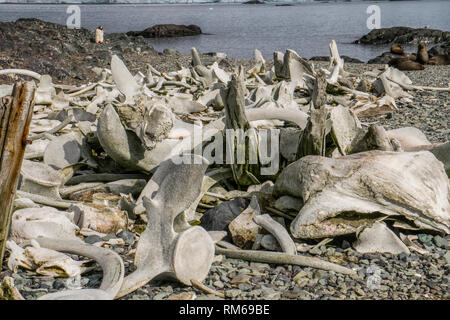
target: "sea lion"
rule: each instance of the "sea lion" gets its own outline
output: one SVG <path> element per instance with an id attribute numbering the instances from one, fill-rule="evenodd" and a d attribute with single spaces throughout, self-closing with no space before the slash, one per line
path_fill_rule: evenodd
<path id="1" fill-rule="evenodd" d="M 96 34 L 95 41 L 96 44 L 103 44 L 103 42 L 104 28 L 102 26 L 98 26 L 96 29 L 95 34 Z"/>
<path id="2" fill-rule="evenodd" d="M 450 65 L 450 55 L 436 55 L 429 58 L 428 64 L 433 65 Z"/>
<path id="3" fill-rule="evenodd" d="M 410 60 L 402 57 L 403 58 L 397 58 L 390 60 L 388 64 L 391 66 L 403 71 L 419 70 L 423 70 L 425 69 L 423 65 L 415 61 Z"/>
<path id="4" fill-rule="evenodd" d="M 424 43 L 419 43 L 418 48 L 416 61 L 422 64 L 427 64 L 429 60 L 429 57 L 425 46 Z"/>
<path id="5" fill-rule="evenodd" d="M 414 61 L 416 61 L 416 56 L 417 58 L 416 54 L 404 53 L 402 56 L 402 58 L 408 59 Z"/>
<path id="6" fill-rule="evenodd" d="M 391 53 L 398 54 L 402 55 L 404 53 L 404 49 L 399 45 L 397 44 L 393 44 L 391 47 Z"/>

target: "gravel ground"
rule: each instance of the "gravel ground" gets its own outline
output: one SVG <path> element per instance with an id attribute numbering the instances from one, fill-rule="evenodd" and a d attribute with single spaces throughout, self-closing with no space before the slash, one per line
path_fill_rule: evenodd
<path id="1" fill-rule="evenodd" d="M 336 239 L 332 242 L 313 251 L 309 256 L 317 256 L 325 260 L 346 266 L 357 271 L 357 276 L 345 276 L 338 273 L 298 266 L 257 263 L 217 256 L 204 283 L 211 288 L 224 293 L 227 299 L 246 300 L 266 300 L 291 299 L 295 300 L 338 299 L 449 299 L 450 235 L 445 238 L 426 234 L 418 234 L 418 240 L 413 241 L 416 245 L 429 252 L 424 255 L 415 253 L 395 255 L 385 254 L 359 254 L 351 248 L 348 239 Z M 7 270 L 4 275 L 10 275 L 14 278 L 16 287 L 26 299 L 35 299 L 44 294 L 72 288 L 99 288 L 102 277 L 101 269 L 97 268 L 79 278 L 69 279 L 58 279 L 39 276 L 32 272 L 24 272 L 21 268 L 16 275 Z M 155 280 L 121 299 L 128 300 L 160 300 L 186 292 L 195 293 L 198 299 L 222 299 L 193 288 L 184 286 L 174 281 Z M 132 256 L 126 254 L 135 244 L 112 248 L 124 258 L 127 273 L 133 271 Z M 130 240 L 128 235 L 125 240 Z"/>

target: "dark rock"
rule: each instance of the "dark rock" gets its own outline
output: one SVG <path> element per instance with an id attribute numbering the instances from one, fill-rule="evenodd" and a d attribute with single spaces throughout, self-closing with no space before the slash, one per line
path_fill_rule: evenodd
<path id="1" fill-rule="evenodd" d="M 346 56 L 347 55 L 342 55 L 341 58 L 347 63 L 364 63 L 364 62 L 358 59 Z M 331 57 L 327 56 L 315 56 L 309 59 L 311 61 L 329 61 Z"/>
<path id="2" fill-rule="evenodd" d="M 367 63 L 370 64 L 387 64 L 393 59 L 402 57 L 402 55 L 396 54 L 389 52 L 385 52 L 381 54 L 381 55 L 369 60 Z"/>
<path id="3" fill-rule="evenodd" d="M 124 230 L 123 230 L 117 234 L 117 236 L 124 240 L 125 243 L 129 245 L 133 245 L 135 242 L 134 235 L 135 237 L 134 233 Z"/>
<path id="4" fill-rule="evenodd" d="M 94 244 L 94 243 L 103 241 L 102 238 L 96 235 L 92 235 L 87 237 L 84 239 L 84 243 L 85 242 L 89 244 Z"/>
<path id="5" fill-rule="evenodd" d="M 208 231 L 227 231 L 227 228 L 230 222 L 236 217 L 249 205 L 250 201 L 244 198 L 239 197 L 229 201 L 224 202 L 209 210 L 205 212 L 201 218 L 201 223 L 200 225 Z"/>
<path id="6" fill-rule="evenodd" d="M 416 29 L 408 27 L 393 27 L 389 28 L 385 28 L 375 29 L 354 42 L 357 44 L 388 44 L 392 43 L 403 44 L 416 44 L 420 42 L 429 43 L 437 43 L 450 41 L 450 32 L 433 29 L 422 28 Z"/>
<path id="7" fill-rule="evenodd" d="M 450 41 L 443 43 L 435 46 L 428 50 L 428 54 L 431 56 L 440 55 L 450 55 Z"/>
<path id="8" fill-rule="evenodd" d="M 343 240 L 341 245 L 342 249 L 345 249 L 343 250 L 350 248 L 351 246 L 349 242 L 350 241 L 344 240 Z"/>
<path id="9" fill-rule="evenodd" d="M 142 31 L 131 31 L 126 34 L 129 36 L 142 36 L 146 38 L 162 38 L 173 37 L 192 36 L 202 34 L 202 31 L 200 27 L 196 25 L 186 25 L 164 24 L 159 25 L 155 25 Z"/>
<path id="10" fill-rule="evenodd" d="M 262 4 L 266 3 L 264 1 L 256 0 L 251 0 L 249 1 L 243 2 L 243 4 Z"/>

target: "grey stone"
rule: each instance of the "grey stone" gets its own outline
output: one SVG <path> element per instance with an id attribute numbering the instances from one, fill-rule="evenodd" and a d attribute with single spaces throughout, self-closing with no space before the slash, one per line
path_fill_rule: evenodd
<path id="1" fill-rule="evenodd" d="M 445 248 L 447 245 L 447 240 L 444 238 L 440 236 L 436 235 L 433 239 L 436 246 L 440 247 L 441 248 Z"/>
<path id="2" fill-rule="evenodd" d="M 241 290 L 237 289 L 229 289 L 231 290 L 226 290 L 225 292 L 225 296 L 228 298 L 235 298 L 241 294 Z"/>
<path id="3" fill-rule="evenodd" d="M 298 212 L 301 208 L 303 204 L 303 203 L 302 199 L 290 196 L 284 195 L 286 196 L 282 196 L 275 201 L 274 207 L 279 210 L 282 211 L 293 211 Z"/>
<path id="4" fill-rule="evenodd" d="M 84 238 L 84 241 L 89 244 L 94 244 L 94 243 L 103 241 L 103 239 L 97 235 L 91 235 Z"/>
<path id="5" fill-rule="evenodd" d="M 125 230 L 121 230 L 117 235 L 119 237 L 124 240 L 125 243 L 129 245 L 133 245 L 135 242 L 135 234 L 131 232 Z"/>
<path id="6" fill-rule="evenodd" d="M 429 245 L 431 244 L 433 237 L 432 235 L 426 234 L 418 234 L 418 239 L 421 243 Z"/>

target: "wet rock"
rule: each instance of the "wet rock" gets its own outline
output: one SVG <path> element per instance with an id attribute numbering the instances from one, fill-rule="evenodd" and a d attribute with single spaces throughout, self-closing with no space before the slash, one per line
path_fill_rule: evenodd
<path id="1" fill-rule="evenodd" d="M 158 38 L 177 37 L 198 35 L 202 33 L 201 28 L 196 25 L 186 25 L 164 24 L 159 25 L 155 25 L 146 29 L 142 31 L 131 31 L 126 34 L 129 36 L 142 36 L 145 38 Z"/>

